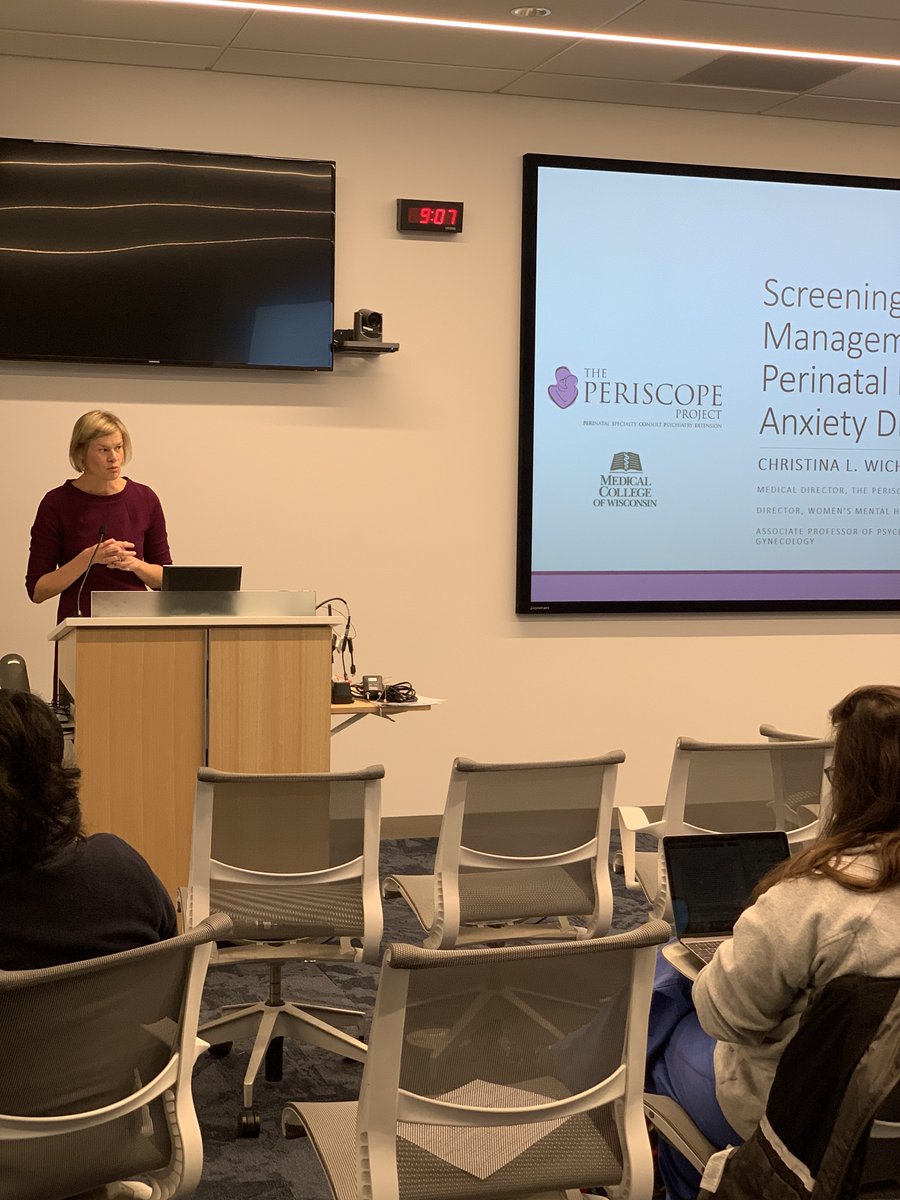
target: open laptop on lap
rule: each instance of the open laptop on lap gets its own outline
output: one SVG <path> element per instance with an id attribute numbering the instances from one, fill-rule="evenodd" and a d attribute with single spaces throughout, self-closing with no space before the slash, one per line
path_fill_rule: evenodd
<path id="1" fill-rule="evenodd" d="M 734 924 L 747 905 L 758 882 L 773 867 L 790 856 L 787 836 L 784 832 L 766 831 L 734 834 L 706 834 L 663 837 L 663 846 L 669 888 L 678 941 L 702 963 L 708 963 L 721 943 L 731 937 Z"/>

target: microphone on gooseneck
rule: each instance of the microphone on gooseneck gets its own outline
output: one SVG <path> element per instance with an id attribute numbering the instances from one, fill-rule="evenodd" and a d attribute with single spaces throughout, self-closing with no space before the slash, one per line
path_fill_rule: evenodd
<path id="1" fill-rule="evenodd" d="M 81 607 L 81 597 L 84 586 L 95 557 L 102 543 L 106 536 L 106 525 L 102 523 L 99 529 L 99 535 L 98 540 L 93 550 L 86 569 L 82 577 L 76 598 L 76 616 L 82 616 Z"/>

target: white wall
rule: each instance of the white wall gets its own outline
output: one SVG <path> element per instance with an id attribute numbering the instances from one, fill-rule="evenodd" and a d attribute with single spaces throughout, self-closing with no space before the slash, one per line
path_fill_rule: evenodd
<path id="1" fill-rule="evenodd" d="M 448 698 L 442 709 L 389 724 L 369 719 L 335 739 L 336 765 L 385 761 L 387 813 L 438 812 L 454 754 L 492 759 L 582 756 L 621 746 L 629 756 L 620 776 L 620 799 L 638 802 L 660 795 L 677 733 L 712 739 L 753 737 L 761 719 L 818 733 L 830 705 L 856 683 L 895 679 L 896 616 L 634 617 L 527 619 L 514 616 L 514 582 L 521 154 L 532 151 L 883 174 L 895 170 L 900 130 L 749 117 L 8 58 L 0 60 L 0 135 L 336 159 L 338 179 L 336 324 L 346 326 L 359 306 L 384 310 L 386 338 L 401 342 L 400 354 L 367 360 L 337 359 L 333 375 L 0 365 L 0 428 L 5 446 L 0 565 L 1 647 L 25 653 L 35 684 L 49 683 L 51 657 L 45 639 L 56 609 L 29 605 L 22 586 L 30 523 L 41 494 L 67 477 L 66 446 L 74 418 L 90 407 L 112 408 L 129 424 L 137 449 L 131 472 L 162 495 L 176 561 L 243 561 L 246 588 L 313 587 L 321 597 L 338 592 L 352 601 L 359 670 L 412 681 L 422 693 Z M 401 195 L 451 195 L 466 202 L 466 233 L 445 241 L 405 240 L 394 231 L 394 200 Z"/>

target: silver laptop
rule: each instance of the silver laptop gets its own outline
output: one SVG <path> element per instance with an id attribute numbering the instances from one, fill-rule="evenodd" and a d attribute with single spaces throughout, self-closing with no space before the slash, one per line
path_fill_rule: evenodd
<path id="1" fill-rule="evenodd" d="M 669 890 L 678 940 L 703 964 L 710 961 L 721 943 L 731 937 L 735 922 L 747 906 L 758 882 L 775 866 L 789 857 L 789 845 L 785 832 L 765 831 L 733 834 L 707 834 L 663 837 L 663 845 Z"/>

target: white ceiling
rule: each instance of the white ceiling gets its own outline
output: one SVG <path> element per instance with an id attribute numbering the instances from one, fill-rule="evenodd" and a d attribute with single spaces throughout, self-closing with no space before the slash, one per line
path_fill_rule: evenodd
<path id="1" fill-rule="evenodd" d="M 590 42 L 577 38 L 554 38 L 352 21 L 335 18 L 146 3 L 136 0 L 0 0 L 0 54 L 477 92 L 900 126 L 900 68 L 868 67 L 691 50 Z M 544 0 L 553 13 L 542 23 L 583 32 L 599 31 L 892 57 L 900 57 L 900 0 Z M 349 0 L 312 0 L 315 6 L 516 24 L 509 12 L 517 0 L 399 0 L 387 6 Z"/>

